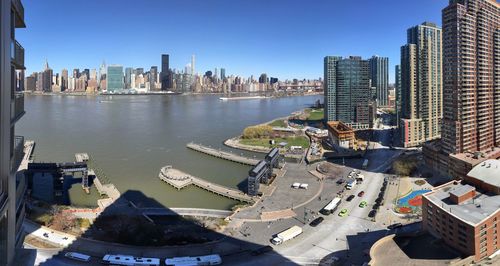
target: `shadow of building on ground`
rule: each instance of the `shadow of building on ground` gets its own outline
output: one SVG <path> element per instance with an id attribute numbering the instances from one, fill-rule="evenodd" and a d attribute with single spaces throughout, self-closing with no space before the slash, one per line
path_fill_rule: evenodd
<path id="1" fill-rule="evenodd" d="M 51 256 L 39 265 L 78 265 L 78 263 L 64 257 L 65 253 L 71 251 L 91 255 L 91 262 L 84 265 L 99 265 L 104 254 L 116 254 L 158 258 L 163 262 L 167 258 L 185 256 L 199 256 L 213 254 L 220 254 L 224 265 L 252 265 L 252 260 L 258 260 L 261 265 L 263 260 L 265 265 L 297 265 L 274 251 L 252 257 L 251 252 L 267 245 L 250 242 L 233 235 L 239 235 L 234 229 L 228 234 L 219 233 L 226 224 L 223 218 L 205 218 L 183 217 L 139 191 L 129 190 L 122 194 L 121 197 L 101 212 L 87 230 L 66 247 L 58 251 L 53 251 Z M 129 199 L 145 203 L 143 208 L 130 203 Z M 27 233 L 33 232 L 40 227 L 31 229 Z M 49 231 L 47 239 L 53 237 Z"/>

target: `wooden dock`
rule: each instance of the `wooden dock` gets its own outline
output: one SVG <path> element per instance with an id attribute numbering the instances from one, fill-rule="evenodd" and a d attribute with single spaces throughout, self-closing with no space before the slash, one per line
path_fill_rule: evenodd
<path id="1" fill-rule="evenodd" d="M 219 158 L 247 165 L 249 165 L 253 166 L 258 164 L 259 160 L 242 156 L 228 152 L 226 152 L 209 147 L 204 146 L 199 144 L 191 143 L 187 143 L 187 147 L 193 150 L 209 155 Z"/>
<path id="2" fill-rule="evenodd" d="M 222 196 L 232 199 L 244 202 L 252 202 L 254 201 L 252 197 L 240 191 L 233 189 L 220 185 L 212 183 L 201 178 L 190 175 L 179 170 L 175 169 L 170 166 L 166 166 L 161 169 L 159 174 L 159 178 L 169 184 L 175 188 L 179 190 L 185 187 L 190 185 L 194 185 L 198 187 L 206 190 L 216 194 Z"/>

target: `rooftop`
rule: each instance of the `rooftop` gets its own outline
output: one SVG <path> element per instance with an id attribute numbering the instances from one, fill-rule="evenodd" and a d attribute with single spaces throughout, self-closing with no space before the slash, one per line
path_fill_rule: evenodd
<path id="1" fill-rule="evenodd" d="M 500 187 L 500 173 L 499 175 L 500 167 L 500 160 L 489 159 L 475 166 L 467 175 L 471 177 L 479 180 L 485 183 L 498 187 Z"/>
<path id="2" fill-rule="evenodd" d="M 457 181 L 453 181 L 439 187 L 432 191 L 423 195 L 427 198 L 427 199 L 456 217 L 474 226 L 480 223 L 494 213 L 500 211 L 500 195 L 496 195 L 484 194 L 476 191 L 476 196 L 457 204 L 451 201 L 450 194 L 469 190 L 470 185 L 464 185 Z"/>
<path id="3" fill-rule="evenodd" d="M 471 164 L 473 166 L 474 166 L 487 160 L 487 159 L 496 158 L 500 157 L 500 147 L 494 147 L 487 151 L 478 152 L 470 153 L 471 152 L 456 154 L 450 154 L 450 157 L 453 157 Z"/>

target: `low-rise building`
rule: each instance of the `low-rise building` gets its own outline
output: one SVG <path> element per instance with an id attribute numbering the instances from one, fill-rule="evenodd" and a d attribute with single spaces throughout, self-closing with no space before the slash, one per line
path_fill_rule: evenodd
<path id="1" fill-rule="evenodd" d="M 327 123 L 328 134 L 331 141 L 335 148 L 350 149 L 357 149 L 355 134 L 353 129 L 349 126 L 340 121 L 331 121 Z"/>
<path id="2" fill-rule="evenodd" d="M 498 240 L 498 229 L 500 222 L 500 185 L 498 172 L 500 168 L 500 161 L 489 160 L 474 167 L 468 174 L 464 181 L 452 181 L 436 188 L 422 196 L 422 210 L 423 228 L 463 254 L 469 256 L 473 256 L 475 261 L 481 260 L 497 252 L 500 246 Z"/>

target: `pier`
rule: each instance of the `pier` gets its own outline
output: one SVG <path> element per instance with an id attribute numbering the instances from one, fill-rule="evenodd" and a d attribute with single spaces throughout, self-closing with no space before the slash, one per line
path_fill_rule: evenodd
<path id="1" fill-rule="evenodd" d="M 232 153 L 226 152 L 208 147 L 198 144 L 192 143 L 188 143 L 187 147 L 193 150 L 209 155 L 219 158 L 247 165 L 254 166 L 258 164 L 259 160 L 238 155 Z"/>
<path id="2" fill-rule="evenodd" d="M 159 178 L 169 184 L 175 188 L 179 190 L 185 187 L 190 185 L 194 185 L 198 187 L 221 196 L 240 201 L 245 202 L 253 202 L 253 198 L 243 192 L 220 185 L 212 183 L 201 178 L 190 175 L 179 170 L 175 169 L 170 166 L 164 166 L 161 170 L 159 174 Z"/>
<path id="3" fill-rule="evenodd" d="M 35 145 L 35 142 L 32 140 L 26 140 L 24 143 L 23 152 L 24 154 L 22 160 L 18 169 L 18 171 L 22 170 L 26 170 L 28 167 L 28 163 L 30 163 L 32 162 L 31 157 L 32 157 Z"/>

